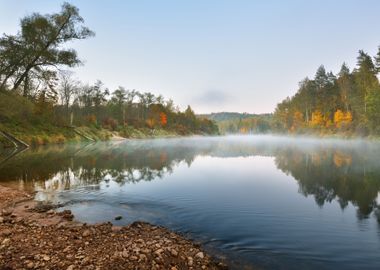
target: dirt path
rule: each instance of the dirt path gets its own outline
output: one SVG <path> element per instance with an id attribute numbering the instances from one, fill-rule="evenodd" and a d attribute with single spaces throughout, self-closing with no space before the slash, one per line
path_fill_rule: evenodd
<path id="1" fill-rule="evenodd" d="M 32 200 L 33 196 L 27 193 L 0 186 L 0 269 L 63 269 L 67 270 L 80 269 L 212 269 L 227 269 L 223 263 L 216 262 L 198 246 L 183 237 L 164 228 L 141 222 L 137 222 L 125 227 L 117 227 L 109 223 L 94 225 L 87 225 L 72 221 L 73 217 L 70 211 L 56 212 L 54 206 L 39 204 Z"/>

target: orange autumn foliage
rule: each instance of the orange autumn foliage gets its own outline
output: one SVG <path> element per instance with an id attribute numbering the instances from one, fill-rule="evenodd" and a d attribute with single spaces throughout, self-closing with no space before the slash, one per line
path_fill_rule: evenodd
<path id="1" fill-rule="evenodd" d="M 160 115 L 160 121 L 162 126 L 165 126 L 167 123 L 167 115 L 163 112 L 161 112 Z"/>
<path id="2" fill-rule="evenodd" d="M 352 164 L 352 157 L 349 155 L 344 154 L 339 152 L 335 152 L 333 156 L 333 160 L 336 167 L 348 166 Z"/>
<path id="3" fill-rule="evenodd" d="M 324 118 L 322 113 L 320 112 L 322 111 L 317 110 L 312 113 L 312 119 L 310 123 L 313 126 L 320 126 L 324 125 Z"/>
<path id="4" fill-rule="evenodd" d="M 337 128 L 341 127 L 344 125 L 349 125 L 352 121 L 352 116 L 351 112 L 347 112 L 345 113 L 340 110 L 337 110 L 334 114 L 334 123 Z"/>
<path id="5" fill-rule="evenodd" d="M 291 129 L 291 131 L 294 131 L 299 128 L 302 127 L 304 121 L 303 116 L 303 114 L 301 112 L 297 111 L 295 113 L 294 111 L 293 117 L 293 121 Z"/>

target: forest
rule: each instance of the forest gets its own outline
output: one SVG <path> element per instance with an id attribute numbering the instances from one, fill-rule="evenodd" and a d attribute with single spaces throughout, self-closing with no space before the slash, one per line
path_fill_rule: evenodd
<path id="1" fill-rule="evenodd" d="M 218 113 L 204 114 L 199 116 L 205 117 L 217 123 L 220 133 L 225 134 L 264 134 L 274 132 L 272 126 L 273 118 L 273 114 L 252 114 L 248 113 L 226 112 L 220 112 Z"/>
<path id="2" fill-rule="evenodd" d="M 51 140 L 58 142 L 74 136 L 70 128 L 77 127 L 87 127 L 95 134 L 100 134 L 104 131 L 115 132 L 123 137 L 153 135 L 218 134 L 218 129 L 214 122 L 205 118 L 198 118 L 189 105 L 185 111 L 181 111 L 171 99 L 166 99 L 161 95 L 156 95 L 148 91 L 129 90 L 121 86 L 116 89 L 108 89 L 99 79 L 92 84 L 84 83 L 78 80 L 70 69 L 84 64 L 76 51 L 67 47 L 69 43 L 94 37 L 95 33 L 84 25 L 84 19 L 80 16 L 78 8 L 68 3 L 64 3 L 59 13 L 43 15 L 34 13 L 21 19 L 19 32 L 14 35 L 4 34 L 0 39 L 0 130 L 11 132 L 22 137 L 30 143 L 43 144 Z"/>
<path id="3" fill-rule="evenodd" d="M 347 64 L 343 63 L 338 74 L 335 75 L 331 72 L 327 72 L 323 65 L 318 68 L 313 79 L 307 78 L 303 79 L 299 84 L 299 88 L 295 95 L 287 98 L 277 105 L 274 113 L 273 126 L 273 130 L 282 132 L 299 133 L 305 133 L 330 134 L 334 133 L 359 136 L 380 135 L 380 87 L 379 80 L 377 76 L 380 71 L 380 47 L 376 56 L 372 57 L 361 49 L 357 58 L 357 65 L 351 72 Z"/>
<path id="4" fill-rule="evenodd" d="M 346 63 L 343 63 L 339 73 L 335 75 L 330 71 L 328 73 L 323 65 L 318 68 L 313 79 L 305 78 L 299 83 L 299 87 L 294 96 L 288 97 L 278 104 L 273 114 L 224 113 L 215 113 L 204 116 L 210 119 L 216 121 L 221 132 L 227 134 L 246 134 L 269 133 L 291 134 L 330 135 L 336 135 L 346 137 L 363 137 L 372 136 L 376 137 L 380 135 L 380 85 L 378 77 L 380 70 L 380 46 L 377 55 L 373 57 L 360 49 L 356 66 L 351 72 Z"/>

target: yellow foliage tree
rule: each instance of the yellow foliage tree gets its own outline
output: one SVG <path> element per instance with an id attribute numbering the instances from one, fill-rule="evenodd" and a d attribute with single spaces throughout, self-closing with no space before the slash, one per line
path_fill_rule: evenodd
<path id="1" fill-rule="evenodd" d="M 353 119 L 352 113 L 350 112 L 346 112 L 345 115 L 345 122 L 347 123 L 351 123 Z"/>
<path id="2" fill-rule="evenodd" d="M 337 110 L 334 114 L 334 122 L 335 126 L 339 128 L 343 126 L 344 125 L 349 125 L 352 121 L 352 116 L 351 112 L 347 112 L 345 113 L 340 110 Z"/>
<path id="3" fill-rule="evenodd" d="M 248 132 L 248 128 L 246 127 L 241 127 L 239 131 L 241 134 L 247 134 Z"/>
<path id="4" fill-rule="evenodd" d="M 151 118 L 150 118 L 146 120 L 146 124 L 147 124 L 149 128 L 153 129 L 153 128 L 155 124 L 155 120 Z"/>
<path id="5" fill-rule="evenodd" d="M 312 113 L 312 119 L 310 124 L 313 126 L 323 126 L 325 121 L 324 120 L 323 113 L 322 115 L 321 111 L 317 110 Z"/>
<path id="6" fill-rule="evenodd" d="M 294 131 L 299 128 L 302 127 L 304 121 L 303 116 L 303 114 L 301 112 L 297 111 L 293 113 L 293 119 L 292 124 L 291 131 Z"/>

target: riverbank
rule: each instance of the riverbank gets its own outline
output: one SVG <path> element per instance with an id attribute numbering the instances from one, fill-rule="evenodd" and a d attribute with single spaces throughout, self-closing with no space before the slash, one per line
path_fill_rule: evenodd
<path id="1" fill-rule="evenodd" d="M 217 262 L 197 245 L 177 234 L 165 228 L 141 222 L 136 222 L 126 227 L 117 227 L 109 223 L 89 225 L 73 221 L 74 218 L 70 211 L 57 212 L 54 206 L 41 204 L 33 200 L 33 195 L 6 187 L 0 186 L 0 269 L 63 269 L 67 270 L 80 269 L 217 269 L 226 269 L 225 263 Z"/>
<path id="2" fill-rule="evenodd" d="M 31 146 L 38 146 L 52 144 L 61 144 L 69 142 L 92 141 L 101 141 L 127 139 L 138 139 L 161 138 L 176 137 L 186 135 L 192 135 L 190 134 L 180 134 L 174 131 L 159 129 L 154 129 L 142 128 L 138 129 L 128 126 L 118 131 L 112 131 L 107 129 L 95 127 L 57 127 L 49 125 L 45 126 L 30 127 L 18 126 L 11 126 L 3 124 L 0 124 L 0 131 L 3 131 L 13 135 L 13 136 Z M 0 150 L 6 148 L 14 147 L 13 143 L 8 140 L 4 137 L 0 135 Z"/>

